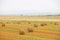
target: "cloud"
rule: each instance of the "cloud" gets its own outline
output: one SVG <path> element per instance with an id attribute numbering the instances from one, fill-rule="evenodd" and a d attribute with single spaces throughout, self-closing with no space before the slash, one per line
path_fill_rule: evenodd
<path id="1" fill-rule="evenodd" d="M 8 14 L 18 14 L 18 15 L 22 13 L 23 14 L 27 14 L 31 13 L 32 14 L 33 12 L 33 15 L 36 11 L 39 15 L 39 12 L 60 12 L 60 7 L 59 3 L 60 5 L 60 0 L 0 0 L 0 13 L 5 14 L 5 15 Z"/>

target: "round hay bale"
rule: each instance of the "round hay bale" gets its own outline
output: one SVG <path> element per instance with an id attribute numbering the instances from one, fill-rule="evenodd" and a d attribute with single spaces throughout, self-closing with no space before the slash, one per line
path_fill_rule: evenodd
<path id="1" fill-rule="evenodd" d="M 5 24 L 2 24 L 2 27 L 5 27 Z"/>
<path id="2" fill-rule="evenodd" d="M 28 32 L 33 32 L 33 29 L 32 28 L 28 28 Z"/>
<path id="3" fill-rule="evenodd" d="M 38 27 L 38 25 L 34 24 L 34 27 Z"/>
<path id="4" fill-rule="evenodd" d="M 59 25 L 56 23 L 54 23 L 54 25 Z"/>
<path id="5" fill-rule="evenodd" d="M 48 24 L 45 23 L 44 25 L 46 26 Z"/>
<path id="6" fill-rule="evenodd" d="M 29 21 L 28 24 L 31 24 Z"/>
<path id="7" fill-rule="evenodd" d="M 19 35 L 25 35 L 25 31 L 24 30 L 20 30 L 19 33 Z"/>
<path id="8" fill-rule="evenodd" d="M 44 24 L 41 24 L 41 26 L 44 26 Z"/>

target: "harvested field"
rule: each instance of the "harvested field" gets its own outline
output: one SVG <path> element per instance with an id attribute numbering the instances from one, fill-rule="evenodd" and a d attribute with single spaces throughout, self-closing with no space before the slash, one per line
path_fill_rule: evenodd
<path id="1" fill-rule="evenodd" d="M 0 40 L 60 40 L 60 19 L 57 19 L 53 18 L 55 19 L 51 19 L 45 18 L 47 19 L 43 18 L 36 18 L 38 19 L 34 18 L 29 19 L 28 17 L 26 18 L 17 18 L 19 17 L 15 18 L 14 16 L 14 20 L 12 17 L 11 19 L 7 17 L 0 17 Z M 3 24 L 2 25 L 2 23 L 3 23 Z M 3 27 L 2 28 L 2 26 L 3 26 Z"/>

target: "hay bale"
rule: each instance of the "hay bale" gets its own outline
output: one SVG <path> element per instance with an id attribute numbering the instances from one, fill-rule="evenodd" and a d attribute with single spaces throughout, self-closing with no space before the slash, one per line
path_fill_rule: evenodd
<path id="1" fill-rule="evenodd" d="M 5 27 L 5 24 L 2 24 L 2 27 Z"/>
<path id="2" fill-rule="evenodd" d="M 46 26 L 48 24 L 45 23 L 44 25 Z"/>
<path id="3" fill-rule="evenodd" d="M 21 30 L 19 31 L 19 35 L 25 35 L 25 31 Z"/>
<path id="4" fill-rule="evenodd" d="M 34 27 L 38 27 L 38 25 L 34 24 Z"/>
<path id="5" fill-rule="evenodd" d="M 54 25 L 59 25 L 56 23 L 54 23 Z"/>
<path id="6" fill-rule="evenodd" d="M 41 24 L 41 26 L 44 26 L 44 24 Z"/>
<path id="7" fill-rule="evenodd" d="M 48 24 L 44 23 L 42 24 L 40 25 L 42 26 L 46 26 Z"/>
<path id="8" fill-rule="evenodd" d="M 31 24 L 29 21 L 28 24 Z"/>
<path id="9" fill-rule="evenodd" d="M 33 32 L 33 29 L 32 28 L 28 28 L 28 32 Z"/>

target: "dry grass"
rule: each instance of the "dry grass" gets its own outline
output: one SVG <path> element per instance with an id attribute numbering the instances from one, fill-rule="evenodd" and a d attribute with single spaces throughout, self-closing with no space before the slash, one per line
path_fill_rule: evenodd
<path id="1" fill-rule="evenodd" d="M 17 21 L 20 18 L 16 19 L 16 21 L 14 21 L 13 20 L 11 21 L 11 18 L 10 21 L 9 21 L 8 20 L 6 21 L 5 19 L 4 21 L 0 21 L 1 23 L 0 23 L 0 40 L 57 40 L 57 38 L 59 39 L 60 37 L 59 36 L 60 36 L 60 21 L 58 22 L 58 19 L 57 19 L 57 22 L 56 21 L 53 21 L 53 19 L 52 20 L 50 19 L 51 21 L 48 21 L 49 19 L 45 19 L 46 21 L 42 21 L 43 19 L 41 19 L 41 20 L 40 19 L 35 20 L 35 18 L 33 19 L 31 18 L 31 20 L 34 20 L 34 21 L 30 21 L 29 17 L 28 19 L 25 19 L 25 20 L 23 19 L 24 21 L 21 21 L 21 20 L 19 22 Z M 5 27 L 2 27 L 2 23 L 4 23 L 3 26 L 5 26 Z M 42 27 L 42 25 L 45 27 Z M 2 18 L 0 18 L 1 20 Z M 27 22 L 26 20 L 28 20 Z M 39 22 L 38 20 L 40 20 Z M 7 23 L 7 22 L 9 22 Z M 60 19 L 59 19 L 60 20 Z"/>

